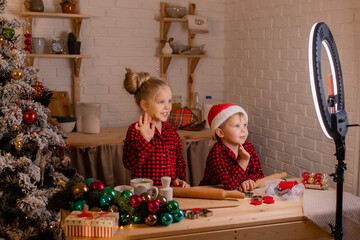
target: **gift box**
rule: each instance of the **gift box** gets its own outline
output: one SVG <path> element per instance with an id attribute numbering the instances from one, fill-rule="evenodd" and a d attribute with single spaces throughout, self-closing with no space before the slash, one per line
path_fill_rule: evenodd
<path id="1" fill-rule="evenodd" d="M 65 232 L 66 236 L 94 237 L 100 237 L 104 238 L 109 237 L 113 237 L 117 229 L 119 216 L 119 212 L 96 212 L 74 211 L 66 217 L 65 222 Z"/>

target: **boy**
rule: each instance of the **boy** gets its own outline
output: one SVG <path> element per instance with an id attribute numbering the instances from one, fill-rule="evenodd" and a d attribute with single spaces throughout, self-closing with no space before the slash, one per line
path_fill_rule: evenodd
<path id="1" fill-rule="evenodd" d="M 199 185 L 210 185 L 223 184 L 226 189 L 238 189 L 243 192 L 249 191 L 254 189 L 256 180 L 264 177 L 261 165 L 252 144 L 246 141 L 248 134 L 247 124 L 248 120 L 247 114 L 243 108 L 239 106 L 231 104 L 219 104 L 212 107 L 209 112 L 208 117 L 208 121 L 212 131 L 213 138 L 217 140 L 210 152 L 207 159 L 204 177 Z"/>

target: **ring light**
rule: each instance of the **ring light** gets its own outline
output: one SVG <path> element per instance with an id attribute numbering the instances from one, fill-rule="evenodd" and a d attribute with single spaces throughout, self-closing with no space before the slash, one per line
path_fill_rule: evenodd
<path id="1" fill-rule="evenodd" d="M 347 116 L 345 110 L 344 93 L 341 67 L 336 44 L 331 32 L 325 23 L 317 23 L 313 25 L 310 33 L 309 42 L 309 68 L 311 88 L 315 108 L 319 122 L 324 133 L 328 138 L 332 138 L 337 144 L 341 144 L 344 140 L 348 125 Z M 332 90 L 335 100 L 334 113 L 330 113 L 327 104 L 327 100 L 324 91 L 321 69 L 321 48 L 323 45 L 330 63 L 332 78 Z"/>
<path id="2" fill-rule="evenodd" d="M 328 138 L 333 138 L 336 146 L 336 155 L 338 162 L 336 166 L 336 173 L 331 174 L 337 183 L 336 216 L 336 223 L 335 227 L 330 224 L 332 235 L 337 240 L 341 240 L 343 236 L 342 219 L 343 186 L 344 178 L 344 172 L 346 165 L 343 160 L 345 159 L 345 136 L 347 132 L 348 124 L 347 115 L 345 111 L 344 92 L 342 74 L 339 57 L 334 39 L 331 32 L 326 24 L 321 22 L 314 24 L 310 32 L 309 43 L 309 68 L 311 88 L 317 116 L 323 131 Z M 331 78 L 329 78 L 329 84 L 330 96 L 328 96 L 329 102 L 327 100 L 324 91 L 321 69 L 321 49 L 323 45 L 330 63 L 331 73 Z"/>

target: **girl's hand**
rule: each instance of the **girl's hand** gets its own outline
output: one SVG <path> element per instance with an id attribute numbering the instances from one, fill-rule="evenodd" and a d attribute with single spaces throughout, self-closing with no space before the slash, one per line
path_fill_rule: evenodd
<path id="1" fill-rule="evenodd" d="M 135 128 L 140 131 L 140 132 L 146 141 L 150 142 L 154 135 L 155 131 L 155 125 L 150 125 L 151 121 L 151 118 L 146 112 L 143 117 L 142 114 L 139 118 L 139 122 L 137 124 L 136 122 Z"/>
<path id="2" fill-rule="evenodd" d="M 177 187 L 188 188 L 191 186 L 185 181 L 178 178 L 176 178 L 173 182 L 173 186 Z"/>
<path id="3" fill-rule="evenodd" d="M 244 161 L 249 161 L 250 159 L 250 155 L 244 148 L 242 144 L 239 144 L 239 151 L 240 159 Z"/>
<path id="4" fill-rule="evenodd" d="M 239 189 L 241 192 L 245 192 L 253 190 L 255 187 L 255 183 L 254 181 L 250 179 L 251 180 L 247 180 L 241 183 L 239 187 Z"/>

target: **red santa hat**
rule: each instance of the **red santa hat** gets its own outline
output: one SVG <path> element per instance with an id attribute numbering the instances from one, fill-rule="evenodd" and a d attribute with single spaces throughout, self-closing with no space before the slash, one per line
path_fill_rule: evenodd
<path id="1" fill-rule="evenodd" d="M 216 139 L 215 136 L 215 129 L 217 128 L 230 117 L 235 114 L 238 113 L 243 113 L 247 123 L 248 121 L 248 116 L 245 110 L 241 107 L 237 105 L 231 104 L 217 104 L 219 105 L 214 105 L 210 110 L 208 114 L 208 122 L 212 131 L 213 138 Z"/>

